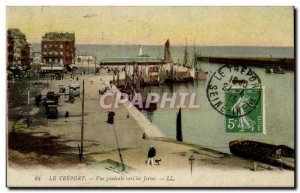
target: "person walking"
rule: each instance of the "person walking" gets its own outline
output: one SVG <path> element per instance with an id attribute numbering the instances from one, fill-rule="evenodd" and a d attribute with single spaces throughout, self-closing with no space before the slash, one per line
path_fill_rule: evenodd
<path id="1" fill-rule="evenodd" d="M 69 112 L 67 111 L 66 110 L 65 117 L 65 122 L 67 122 L 69 116 Z"/>
<path id="2" fill-rule="evenodd" d="M 156 149 L 152 146 L 150 146 L 148 152 L 148 160 L 147 164 L 152 166 L 154 163 L 154 158 L 156 154 Z"/>

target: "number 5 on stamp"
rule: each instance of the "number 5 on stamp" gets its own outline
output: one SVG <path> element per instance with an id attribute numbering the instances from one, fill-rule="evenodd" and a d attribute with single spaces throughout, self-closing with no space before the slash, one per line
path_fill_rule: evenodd
<path id="1" fill-rule="evenodd" d="M 264 114 L 264 95 L 263 88 L 259 89 L 251 88 L 234 88 L 236 89 L 225 90 L 226 113 L 230 116 L 226 116 L 226 133 L 265 133 L 264 126 L 265 119 Z"/>

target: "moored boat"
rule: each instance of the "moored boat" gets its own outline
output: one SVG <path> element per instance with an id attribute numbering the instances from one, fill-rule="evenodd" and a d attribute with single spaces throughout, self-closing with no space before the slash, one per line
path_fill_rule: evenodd
<path id="1" fill-rule="evenodd" d="M 179 79 L 177 78 L 168 78 L 170 77 L 166 78 L 164 82 L 167 83 L 182 83 L 193 82 L 194 81 L 193 77 L 184 77 Z"/>
<path id="2" fill-rule="evenodd" d="M 267 68 L 266 66 L 266 73 L 270 74 L 274 74 L 272 73 L 277 74 L 285 74 L 285 70 L 280 66 L 276 66 L 272 67 L 268 66 Z"/>
<path id="3" fill-rule="evenodd" d="M 291 148 L 284 145 L 276 145 L 259 142 L 247 140 L 238 141 L 240 140 L 234 140 L 236 141 L 232 141 L 229 143 L 230 151 L 231 153 L 240 157 L 241 157 L 255 161 L 257 161 L 271 165 L 291 170 L 294 170 L 294 161 L 295 153 L 294 149 Z"/>

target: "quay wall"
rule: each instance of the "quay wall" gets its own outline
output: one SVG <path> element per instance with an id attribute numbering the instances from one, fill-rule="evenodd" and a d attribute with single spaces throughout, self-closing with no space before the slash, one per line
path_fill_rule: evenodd
<path id="1" fill-rule="evenodd" d="M 236 65 L 234 64 L 241 65 L 245 65 L 249 66 L 258 67 L 264 68 L 268 66 L 275 66 L 277 65 L 281 67 L 286 70 L 294 71 L 295 69 L 295 59 L 291 58 L 252 58 L 232 57 L 212 57 L 206 56 L 208 57 L 197 57 L 197 61 L 203 61 L 211 63 L 231 64 Z"/>
<path id="2" fill-rule="evenodd" d="M 130 115 L 132 117 L 133 117 L 138 124 L 142 129 L 144 133 L 145 133 L 147 137 L 164 137 L 164 136 L 159 129 L 155 126 L 133 105 L 130 105 L 130 101 L 127 100 L 127 101 L 121 104 L 122 105 L 124 106 Z M 114 84 L 112 88 L 113 92 L 120 93 L 120 91 Z"/>

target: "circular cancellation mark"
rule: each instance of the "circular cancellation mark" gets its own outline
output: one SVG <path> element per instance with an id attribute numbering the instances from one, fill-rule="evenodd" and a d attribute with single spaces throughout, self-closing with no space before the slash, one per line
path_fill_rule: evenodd
<path id="1" fill-rule="evenodd" d="M 246 66 L 232 65 L 224 65 L 217 69 L 211 76 L 207 86 L 206 91 L 207 97 L 212 107 L 220 113 L 228 117 L 241 117 L 247 115 L 253 111 L 256 107 L 260 100 L 261 96 L 261 81 L 257 74 L 253 70 Z"/>

